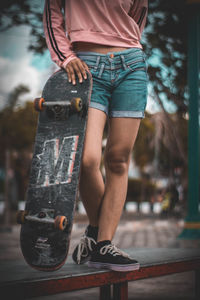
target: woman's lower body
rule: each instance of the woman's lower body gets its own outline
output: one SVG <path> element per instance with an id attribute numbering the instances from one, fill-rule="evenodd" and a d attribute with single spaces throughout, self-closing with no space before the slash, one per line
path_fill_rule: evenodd
<path id="1" fill-rule="evenodd" d="M 129 257 L 123 252 L 117 249 L 111 242 L 117 228 L 126 198 L 128 179 L 128 172 L 129 164 L 141 120 L 144 116 L 144 111 L 146 106 L 147 92 L 147 82 L 146 65 L 143 51 L 137 48 L 134 48 L 122 51 L 103 54 L 92 52 L 78 52 L 77 56 L 87 64 L 93 77 L 93 87 L 88 115 L 88 120 L 83 154 L 80 181 L 80 194 L 89 219 L 89 225 L 83 237 L 73 253 L 73 258 L 76 263 L 83 263 L 90 258 L 90 265 L 96 267 L 106 267 L 116 270 L 123 271 L 138 269 L 139 263 Z M 107 142 L 104 153 L 105 178 L 104 179 L 101 172 L 102 152 L 102 142 L 104 130 L 106 122 L 108 122 L 108 129 Z"/>

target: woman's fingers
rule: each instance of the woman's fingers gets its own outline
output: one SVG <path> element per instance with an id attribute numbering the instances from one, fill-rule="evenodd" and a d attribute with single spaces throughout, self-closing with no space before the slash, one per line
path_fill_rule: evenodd
<path id="1" fill-rule="evenodd" d="M 70 67 L 72 66 L 68 64 L 66 68 L 65 69 L 67 73 L 68 76 L 68 80 L 71 84 L 72 80 L 72 75 L 74 75 L 74 71 L 72 67 Z"/>
<path id="2" fill-rule="evenodd" d="M 77 59 L 74 59 L 70 62 L 67 65 L 65 69 L 68 75 L 68 81 L 73 83 L 71 84 L 75 85 L 76 83 L 76 74 L 78 77 L 78 79 L 81 84 L 83 81 L 83 79 L 87 79 L 87 75 L 86 70 L 89 71 L 87 64 L 79 59 L 80 58 L 75 58 Z"/>

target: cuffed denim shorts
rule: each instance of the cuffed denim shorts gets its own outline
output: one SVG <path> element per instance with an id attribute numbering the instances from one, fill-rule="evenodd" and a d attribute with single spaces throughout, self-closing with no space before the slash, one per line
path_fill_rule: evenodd
<path id="1" fill-rule="evenodd" d="M 94 52 L 76 52 L 77 56 L 87 64 L 92 75 L 93 80 L 93 84 L 90 107 L 98 109 L 106 113 L 110 117 L 121 117 L 144 118 L 144 113 L 147 101 L 147 68 L 144 51 L 139 48 L 132 48 L 119 52 L 110 52 L 106 54 L 102 54 Z"/>

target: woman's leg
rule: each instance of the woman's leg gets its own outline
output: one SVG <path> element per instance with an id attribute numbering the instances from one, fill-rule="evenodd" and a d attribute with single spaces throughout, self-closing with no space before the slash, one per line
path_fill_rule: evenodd
<path id="1" fill-rule="evenodd" d="M 126 197 L 127 192 L 128 176 L 128 169 L 132 151 L 138 131 L 140 123 L 140 119 L 128 118 L 110 118 L 109 134 L 104 158 L 105 162 L 106 176 L 105 191 L 101 206 L 99 220 L 99 224 L 98 241 L 108 240 L 112 240 L 114 234 L 120 218 Z"/>
<path id="2" fill-rule="evenodd" d="M 100 169 L 101 160 L 102 154 L 102 141 L 103 133 L 107 117 L 105 113 L 97 109 L 89 108 L 87 126 L 86 134 L 85 138 L 83 154 L 81 171 L 80 180 L 80 192 L 82 200 L 88 216 L 90 225 L 94 226 L 98 226 L 99 209 L 101 205 L 101 201 L 103 197 L 105 188 L 104 183 Z"/>

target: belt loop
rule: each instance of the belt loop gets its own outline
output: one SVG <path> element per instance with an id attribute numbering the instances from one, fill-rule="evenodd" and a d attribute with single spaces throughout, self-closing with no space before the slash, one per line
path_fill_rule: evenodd
<path id="1" fill-rule="evenodd" d="M 128 69 L 127 68 L 125 61 L 124 55 L 120 55 L 122 63 L 124 70 Z"/>
<path id="2" fill-rule="evenodd" d="M 99 65 L 100 60 L 100 56 L 97 56 L 96 64 L 94 68 L 94 69 L 96 72 Z"/>
<path id="3" fill-rule="evenodd" d="M 98 78 L 101 78 L 101 76 L 104 70 L 105 64 L 106 63 L 102 63 L 100 69 L 98 76 Z"/>

